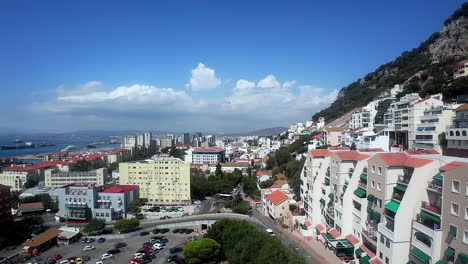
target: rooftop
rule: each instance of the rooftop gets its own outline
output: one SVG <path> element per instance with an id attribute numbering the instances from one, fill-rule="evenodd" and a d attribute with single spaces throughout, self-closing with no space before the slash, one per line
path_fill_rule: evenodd
<path id="1" fill-rule="evenodd" d="M 454 162 L 451 162 L 439 168 L 440 171 L 447 171 L 457 168 L 458 166 L 467 165 L 468 165 L 468 162 L 452 161 Z"/>
<path id="2" fill-rule="evenodd" d="M 22 245 L 24 247 L 28 247 L 26 246 L 33 247 L 37 247 L 50 240 L 53 239 L 59 235 L 62 231 L 57 229 L 50 229 L 34 237 L 29 241 L 24 242 Z"/>
<path id="3" fill-rule="evenodd" d="M 328 157 L 332 155 L 333 153 L 331 152 L 327 149 L 312 149 L 314 150 L 310 150 L 311 155 L 317 157 Z"/>
<path id="4" fill-rule="evenodd" d="M 139 187 L 138 185 L 114 185 L 100 192 L 101 193 L 122 193 L 127 192 Z"/>
<path id="5" fill-rule="evenodd" d="M 271 193 L 272 194 L 267 195 L 267 199 L 269 199 L 273 204 L 277 205 L 287 200 L 288 198 L 288 197 L 285 193 L 280 190 L 277 190 Z"/>
<path id="6" fill-rule="evenodd" d="M 401 166 L 417 168 L 421 167 L 428 164 L 432 162 L 432 160 L 413 157 L 405 153 L 380 153 L 376 155 L 388 165 L 391 166 Z"/>
<path id="7" fill-rule="evenodd" d="M 409 150 L 405 151 L 407 154 L 412 155 L 425 155 L 438 154 L 440 153 L 435 150 L 429 149 L 423 149 L 419 150 Z"/>
<path id="8" fill-rule="evenodd" d="M 1 170 L 8 171 L 32 171 L 36 169 L 35 166 L 11 166 L 9 167 L 5 167 Z"/>
<path id="9" fill-rule="evenodd" d="M 464 111 L 468 110 L 468 104 L 464 104 L 460 106 L 455 109 L 454 111 Z"/>
<path id="10" fill-rule="evenodd" d="M 19 204 L 18 211 L 24 212 L 33 211 L 37 211 L 44 210 L 44 205 L 41 203 L 43 202 L 35 202 L 31 203 L 24 203 L 20 205 Z"/>
<path id="11" fill-rule="evenodd" d="M 381 148 L 361 148 L 357 150 L 360 152 L 383 152 L 385 151 Z"/>
<path id="12" fill-rule="evenodd" d="M 370 158 L 370 156 L 362 154 L 361 154 L 357 151 L 339 151 L 334 153 L 342 160 L 348 160 L 359 161 L 364 160 L 368 158 Z"/>
<path id="13" fill-rule="evenodd" d="M 199 148 L 195 149 L 192 153 L 206 153 L 217 152 L 221 152 L 226 151 L 223 148 L 215 147 L 211 148 Z"/>

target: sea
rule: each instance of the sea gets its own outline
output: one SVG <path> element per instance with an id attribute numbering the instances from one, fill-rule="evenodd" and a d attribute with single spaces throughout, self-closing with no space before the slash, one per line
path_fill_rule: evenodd
<path id="1" fill-rule="evenodd" d="M 91 149 L 92 152 L 101 149 L 109 149 L 120 148 L 120 144 L 109 144 L 110 140 L 109 136 L 76 135 L 70 134 L 64 134 L 56 135 L 50 134 L 52 135 L 36 135 L 14 136 L 0 136 L 0 146 L 9 146 L 22 145 L 25 143 L 13 143 L 13 141 L 18 140 L 25 142 L 31 142 L 35 145 L 44 144 L 53 144 L 56 146 L 50 146 L 30 148 L 6 149 L 0 149 L 0 157 L 21 157 L 21 156 L 38 154 L 56 152 L 60 151 L 69 145 L 73 145 L 83 150 L 86 150 L 86 146 L 92 143 L 99 142 L 104 142 L 104 144 L 96 145 L 96 149 Z M 33 159 L 29 162 L 36 163 Z"/>

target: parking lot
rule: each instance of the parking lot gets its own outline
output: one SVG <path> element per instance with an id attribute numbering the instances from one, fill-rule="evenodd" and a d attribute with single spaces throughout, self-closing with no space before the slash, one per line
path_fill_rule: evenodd
<path id="1" fill-rule="evenodd" d="M 156 253 L 156 258 L 150 262 L 160 264 L 167 263 L 167 260 L 171 255 L 169 251 L 170 248 L 179 246 L 182 247 L 187 242 L 189 237 L 195 234 L 174 234 L 171 229 L 170 231 L 164 234 L 151 234 L 144 236 L 135 236 L 124 239 L 108 239 L 102 243 L 97 242 L 98 237 L 96 237 L 96 241 L 89 243 L 83 243 L 79 242 L 69 245 L 62 245 L 59 247 L 52 247 L 39 257 L 43 259 L 47 259 L 54 256 L 56 253 L 60 254 L 63 258 L 57 262 L 57 263 L 70 257 L 81 257 L 86 255 L 90 257 L 90 260 L 85 263 L 95 263 L 101 260 L 101 255 L 114 248 L 115 243 L 123 242 L 127 244 L 127 247 L 120 248 L 121 252 L 117 254 L 111 259 L 103 260 L 103 264 L 120 264 L 129 263 L 129 261 L 137 250 L 141 248 L 144 242 L 148 242 L 151 237 L 156 236 L 165 236 L 169 240 L 165 248 Z M 84 247 L 91 245 L 97 248 L 86 252 L 85 253 Z M 32 258 L 30 262 L 34 263 Z"/>

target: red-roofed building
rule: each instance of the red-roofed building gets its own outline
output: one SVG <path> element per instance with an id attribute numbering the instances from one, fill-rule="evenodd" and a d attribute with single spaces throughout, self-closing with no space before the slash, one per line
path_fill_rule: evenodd
<path id="1" fill-rule="evenodd" d="M 101 193 L 123 193 L 134 190 L 135 189 L 140 187 L 137 185 L 114 185 L 100 192 Z"/>
<path id="2" fill-rule="evenodd" d="M 451 162 L 439 168 L 440 171 L 447 171 L 457 168 L 458 166 L 462 166 L 463 165 L 468 166 L 468 162 L 464 162 L 455 161 Z"/>
<path id="3" fill-rule="evenodd" d="M 371 258 L 374 258 L 376 255 L 364 245 L 360 245 L 359 248 L 363 250 L 367 255 L 368 256 Z"/>
<path id="4" fill-rule="evenodd" d="M 17 211 L 18 211 L 18 215 L 21 216 L 38 213 L 40 213 L 44 212 L 45 209 L 43 203 L 41 202 L 33 202 L 31 203 L 24 203 L 19 205 Z"/>
<path id="5" fill-rule="evenodd" d="M 435 150 L 431 149 L 421 149 L 417 150 L 409 150 L 405 151 L 407 154 L 412 155 L 434 155 L 439 154 L 439 152 Z"/>
<path id="6" fill-rule="evenodd" d="M 405 153 L 380 153 L 375 155 L 375 157 L 380 158 L 386 165 L 391 166 L 400 166 L 418 168 L 433 162 L 432 160 L 420 158 L 416 158 L 409 155 Z"/>
<path id="7" fill-rule="evenodd" d="M 27 180 L 33 178 L 38 177 L 37 171 L 35 166 L 21 166 L 17 165 L 15 166 L 5 167 L 1 169 L 0 174 L 0 184 L 2 184 L 10 187 L 12 191 L 21 191 L 23 187 Z"/>
<path id="8" fill-rule="evenodd" d="M 343 150 L 342 151 L 350 150 L 350 148 L 348 147 L 343 147 L 337 146 L 335 147 L 328 147 L 328 150 L 333 151 Z"/>
<path id="9" fill-rule="evenodd" d="M 375 258 L 370 260 L 369 263 L 372 264 L 383 264 L 383 262 L 377 257 Z"/>
<path id="10" fill-rule="evenodd" d="M 361 148 L 357 150 L 360 152 L 384 152 L 386 151 L 381 148 Z"/>
<path id="11" fill-rule="evenodd" d="M 314 149 L 309 151 L 309 153 L 314 157 L 328 157 L 332 155 L 334 153 L 326 149 Z"/>
<path id="12" fill-rule="evenodd" d="M 370 158 L 370 156 L 362 154 L 361 154 L 357 151 L 337 151 L 339 152 L 335 152 L 333 158 L 332 156 L 332 160 L 337 158 L 338 159 L 344 161 L 361 161 Z"/>
<path id="13" fill-rule="evenodd" d="M 283 191 L 278 189 L 270 189 L 262 193 L 262 205 L 264 209 L 264 213 L 274 219 L 281 219 L 286 220 L 289 210 L 289 202 L 290 196 Z"/>
<path id="14" fill-rule="evenodd" d="M 316 224 L 316 228 L 315 226 L 317 232 L 320 233 L 321 233 L 326 230 L 325 229 L 323 226 L 324 225 L 319 224 L 317 226 Z"/>

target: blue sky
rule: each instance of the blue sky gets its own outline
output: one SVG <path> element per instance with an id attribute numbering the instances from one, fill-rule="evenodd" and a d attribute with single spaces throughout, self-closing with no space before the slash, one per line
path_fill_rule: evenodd
<path id="1" fill-rule="evenodd" d="M 463 1 L 416 0 L 407 1 L 159 1 L 63 1 L 0 0 L 0 85 L 2 101 L 0 105 L 0 128 L 55 132 L 91 129 L 158 129 L 162 130 L 235 132 L 288 124 L 294 121 L 303 121 L 333 101 L 339 89 L 422 42 L 432 33 L 441 29 L 443 22 Z"/>

